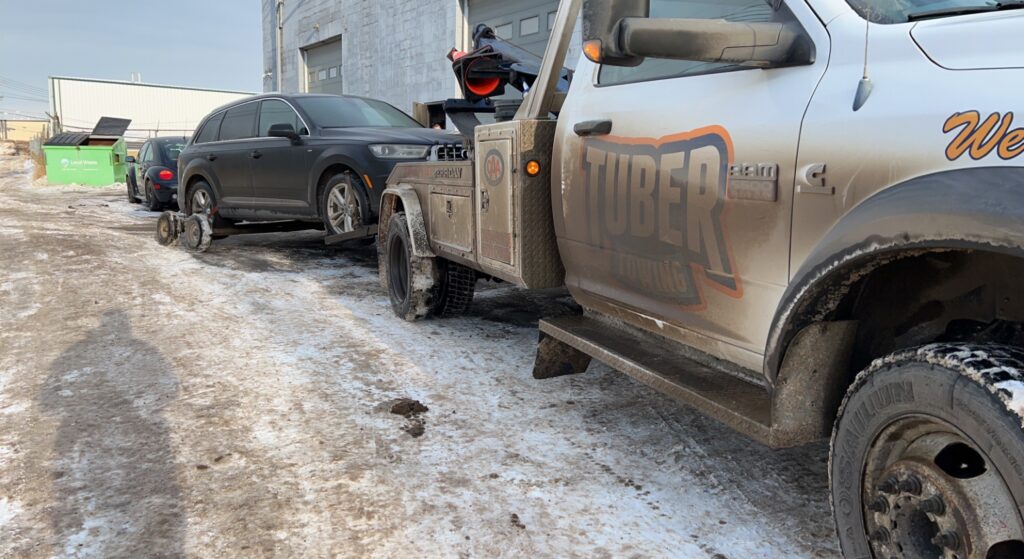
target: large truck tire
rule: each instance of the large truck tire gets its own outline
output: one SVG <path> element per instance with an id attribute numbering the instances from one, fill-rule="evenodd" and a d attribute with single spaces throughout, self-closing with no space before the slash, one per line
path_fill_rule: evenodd
<path id="1" fill-rule="evenodd" d="M 476 271 L 463 265 L 445 260 L 439 261 L 440 281 L 436 287 L 433 302 L 432 315 L 443 318 L 449 318 L 465 315 L 469 310 L 473 301 L 477 279 Z"/>
<path id="2" fill-rule="evenodd" d="M 852 558 L 882 558 L 1003 559 L 1024 557 L 1024 416 L 1024 352 L 1013 347 L 980 344 L 936 344 L 897 353 L 878 360 L 856 378 L 843 403 L 832 435 L 829 466 L 832 506 L 843 555 Z"/>
<path id="3" fill-rule="evenodd" d="M 432 309 L 432 298 L 439 274 L 435 258 L 415 257 L 405 214 L 400 212 L 394 214 L 389 221 L 381 265 L 386 267 L 384 273 L 390 300 L 394 313 L 399 317 L 407 321 L 416 321 L 427 317 Z"/>

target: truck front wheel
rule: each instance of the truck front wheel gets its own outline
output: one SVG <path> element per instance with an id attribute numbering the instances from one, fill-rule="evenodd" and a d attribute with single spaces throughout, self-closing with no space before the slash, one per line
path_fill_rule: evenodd
<path id="1" fill-rule="evenodd" d="M 435 259 L 418 257 L 414 255 L 406 218 L 404 213 L 395 213 L 388 224 L 384 258 L 381 264 L 386 266 L 385 274 L 388 291 L 393 310 L 398 317 L 408 321 L 416 321 L 424 318 L 430 313 L 434 288 L 439 275 Z"/>
<path id="2" fill-rule="evenodd" d="M 846 557 L 997 559 L 1024 556 L 1024 427 L 1024 351 L 997 345 L 935 344 L 881 358 L 858 376 L 843 402 L 833 433 L 829 468 L 833 512 L 843 553 Z"/>

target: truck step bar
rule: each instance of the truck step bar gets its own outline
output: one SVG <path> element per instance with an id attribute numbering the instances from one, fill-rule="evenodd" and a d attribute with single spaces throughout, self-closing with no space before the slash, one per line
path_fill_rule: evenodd
<path id="1" fill-rule="evenodd" d="M 639 381 L 684 403 L 771 447 L 771 395 L 763 388 L 695 361 L 626 330 L 586 316 L 566 316 L 542 320 L 539 324 L 542 338 L 549 337 L 628 375 Z M 542 364 L 543 356 L 539 353 L 535 377 L 544 378 L 558 375 L 544 373 L 545 368 L 550 369 L 550 364 Z M 567 373 L 581 372 L 576 359 L 575 366 L 561 368 Z"/>

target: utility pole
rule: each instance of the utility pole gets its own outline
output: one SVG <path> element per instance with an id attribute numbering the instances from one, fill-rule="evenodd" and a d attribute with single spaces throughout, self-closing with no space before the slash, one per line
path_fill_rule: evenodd
<path id="1" fill-rule="evenodd" d="M 283 31 L 284 13 L 284 0 L 277 0 L 276 8 L 277 22 L 277 85 L 276 90 L 283 93 L 283 77 L 284 55 L 283 43 L 284 35 Z"/>

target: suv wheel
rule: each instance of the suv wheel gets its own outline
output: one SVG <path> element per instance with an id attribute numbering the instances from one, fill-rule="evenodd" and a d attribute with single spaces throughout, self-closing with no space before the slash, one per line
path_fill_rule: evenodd
<path id="1" fill-rule="evenodd" d="M 365 207 L 364 196 L 351 175 L 346 173 L 336 175 L 329 180 L 322 193 L 320 207 L 323 221 L 328 235 L 336 235 L 351 232 L 364 225 Z"/>
<path id="2" fill-rule="evenodd" d="M 160 211 L 163 205 L 159 201 L 156 196 L 151 182 L 147 179 L 144 184 L 145 199 L 146 207 L 151 211 Z"/>
<path id="3" fill-rule="evenodd" d="M 936 344 L 884 357 L 860 374 L 846 396 L 833 432 L 829 470 L 833 510 L 844 557 L 920 558 L 925 557 L 994 559 L 1024 556 L 1024 430 L 1022 424 L 1024 393 L 1024 351 L 998 345 Z"/>
<path id="4" fill-rule="evenodd" d="M 214 228 L 218 228 L 230 225 L 232 223 L 218 215 L 216 199 L 212 189 L 209 184 L 204 181 L 197 181 L 188 191 L 187 198 L 184 204 L 186 215 L 201 214 L 205 214 Z"/>

